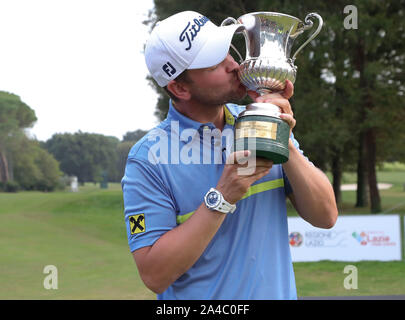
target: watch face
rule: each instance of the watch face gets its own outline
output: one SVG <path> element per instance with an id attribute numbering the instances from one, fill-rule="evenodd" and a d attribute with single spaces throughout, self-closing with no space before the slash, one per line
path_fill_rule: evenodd
<path id="1" fill-rule="evenodd" d="M 213 191 L 211 191 L 207 196 L 207 202 L 209 206 L 214 206 L 218 204 L 219 200 L 219 196 L 217 192 Z"/>

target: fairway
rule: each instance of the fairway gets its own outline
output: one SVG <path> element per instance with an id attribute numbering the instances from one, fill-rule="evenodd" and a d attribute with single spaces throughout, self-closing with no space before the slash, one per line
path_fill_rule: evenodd
<path id="1" fill-rule="evenodd" d="M 155 299 L 155 295 L 144 288 L 143 284 L 138 275 L 136 266 L 129 251 L 123 219 L 122 195 L 119 184 L 111 185 L 109 190 L 101 190 L 89 184 L 78 193 L 62 192 L 49 193 L 31 192 L 22 192 L 15 194 L 0 193 L 0 299 Z M 46 290 L 43 285 L 46 275 L 43 271 L 46 265 L 55 265 L 58 271 L 58 290 Z"/>
<path id="2" fill-rule="evenodd" d="M 78 193 L 66 192 L 43 193 L 39 192 L 0 193 L 0 299 L 156 299 L 155 294 L 146 289 L 139 277 L 135 264 L 129 251 L 123 217 L 122 193 L 119 184 L 109 184 L 109 189 L 100 189 L 97 185 L 87 184 Z M 405 294 L 405 265 L 404 261 L 392 262 L 375 262 L 371 261 L 351 263 L 323 261 L 312 263 L 294 263 L 298 296 L 386 295 Z M 355 290 L 346 290 L 343 285 L 345 275 L 343 270 L 346 264 L 354 264 L 359 270 L 359 288 Z M 58 289 L 45 289 L 43 283 L 47 274 L 43 274 L 44 266 L 55 265 L 58 271 Z M 392 190 L 387 190 L 383 200 L 392 206 L 403 192 L 397 182 Z M 343 194 L 352 198 L 352 193 L 348 192 Z"/>

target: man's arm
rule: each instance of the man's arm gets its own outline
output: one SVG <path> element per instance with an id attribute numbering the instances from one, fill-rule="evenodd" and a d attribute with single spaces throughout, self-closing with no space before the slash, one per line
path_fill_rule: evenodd
<path id="1" fill-rule="evenodd" d="M 203 202 L 190 218 L 185 222 L 165 233 L 151 246 L 143 247 L 134 251 L 133 255 L 141 277 L 147 287 L 156 293 L 161 293 L 191 267 L 198 260 L 220 227 L 226 216 L 226 214 L 208 209 Z M 223 195 L 229 203 L 234 204 L 243 197 L 252 183 L 268 174 L 273 162 L 264 160 L 258 161 L 252 171 L 247 170 L 249 174 L 241 175 L 239 170 L 246 166 L 236 163 L 241 155 L 248 156 L 249 151 L 238 151 L 231 154 L 216 187 Z"/>
<path id="2" fill-rule="evenodd" d="M 222 213 L 209 210 L 203 202 L 200 206 L 188 220 L 175 228 L 167 232 L 162 236 L 151 246 L 141 248 L 133 252 L 133 256 L 138 268 L 139 273 L 146 286 L 156 293 L 161 293 L 191 267 L 199 258 L 221 225 L 226 215 Z"/>
<path id="3" fill-rule="evenodd" d="M 333 189 L 328 179 L 324 173 L 309 162 L 305 158 L 294 146 L 290 139 L 289 144 L 290 157 L 288 161 L 282 165 L 294 192 L 288 196 L 297 211 L 302 218 L 313 225 L 320 228 L 329 228 L 333 227 L 337 219 L 338 213 Z"/>
<path id="4" fill-rule="evenodd" d="M 289 141 L 289 160 L 283 164 L 283 168 L 293 189 L 293 194 L 289 197 L 300 216 L 313 225 L 322 228 L 331 228 L 335 224 L 338 214 L 333 189 L 327 177 L 318 169 L 308 162 L 302 154 L 295 148 L 291 139 Z M 290 125 L 290 137 L 292 130 L 296 124 L 291 106 L 288 100 L 292 97 L 294 90 L 293 84 L 287 79 L 284 91 L 259 96 L 255 93 L 250 91 L 249 94 L 256 102 L 270 102 L 280 107 L 283 113 L 279 117 Z"/>

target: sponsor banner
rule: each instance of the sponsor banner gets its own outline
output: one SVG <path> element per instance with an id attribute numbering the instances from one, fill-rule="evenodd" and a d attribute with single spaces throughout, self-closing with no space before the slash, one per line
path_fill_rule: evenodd
<path id="1" fill-rule="evenodd" d="M 401 260 L 401 246 L 400 215 L 384 215 L 380 216 L 370 215 L 364 215 L 360 216 L 340 216 L 337 221 L 334 227 L 330 229 L 323 229 L 314 227 L 299 217 L 288 217 L 289 236 L 289 240 L 292 258 L 294 262 L 329 260 L 340 261 L 350 261 L 373 260 L 384 261 Z"/>

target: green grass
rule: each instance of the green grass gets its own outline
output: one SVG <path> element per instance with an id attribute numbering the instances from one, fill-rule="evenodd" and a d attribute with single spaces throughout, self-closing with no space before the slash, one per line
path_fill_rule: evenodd
<path id="1" fill-rule="evenodd" d="M 317 263 L 307 262 L 294 263 L 294 269 L 296 276 L 296 283 L 298 296 L 358 296 L 381 295 L 405 295 L 405 265 L 404 261 L 383 262 L 377 261 L 345 262 L 322 261 Z M 349 274 L 344 274 L 344 268 L 348 265 L 353 265 L 357 268 L 358 284 L 358 288 L 349 290 L 345 289 L 344 284 L 344 280 Z"/>
<path id="2" fill-rule="evenodd" d="M 79 193 L 63 192 L 44 193 L 38 192 L 21 192 L 14 194 L 0 193 L 0 299 L 155 299 L 155 294 L 145 288 L 138 274 L 136 266 L 129 251 L 123 216 L 122 192 L 119 184 L 109 184 L 110 189 L 104 190 L 93 184 L 86 184 Z M 307 263 L 294 263 L 298 296 L 312 296 L 405 294 L 405 262 L 378 262 L 368 261 L 351 263 L 324 261 Z M 379 182 L 395 183 L 392 189 L 382 191 L 383 208 L 387 210 L 405 201 L 405 193 L 401 184 L 405 182 L 405 172 L 401 171 L 379 172 Z M 347 264 L 358 266 L 359 290 L 345 290 L 342 283 L 347 275 L 342 271 Z M 46 265 L 55 265 L 58 270 L 58 290 L 44 290 L 43 281 L 47 275 L 42 273 Z M 343 192 L 343 204 L 339 214 L 356 214 L 369 213 L 368 209 L 358 209 L 353 207 L 355 192 Z M 345 174 L 346 183 L 350 183 L 353 178 L 352 174 Z M 405 213 L 405 208 L 401 207 L 391 213 Z M 290 206 L 289 215 L 295 214 Z"/>
<path id="3" fill-rule="evenodd" d="M 405 172 L 405 163 L 395 162 L 384 162 L 381 167 L 380 170 L 381 171 L 396 171 L 396 172 L 400 171 Z"/>
<path id="4" fill-rule="evenodd" d="M 114 185 L 108 190 L 101 190 L 91 185 L 87 185 L 79 193 L 61 192 L 50 193 L 30 192 L 22 192 L 15 194 L 0 193 L 0 299 L 154 299 L 155 295 L 145 288 L 137 272 L 136 266 L 129 251 L 123 219 L 122 194 L 118 185 Z M 55 265 L 58 270 L 58 290 L 45 290 L 42 283 L 47 275 L 42 273 L 46 265 Z"/>
<path id="5" fill-rule="evenodd" d="M 384 190 L 380 190 L 380 196 L 382 200 L 382 213 L 396 213 L 405 214 L 405 192 L 404 188 L 405 180 L 405 171 L 383 171 L 377 173 L 377 179 L 379 183 L 389 183 L 394 185 L 390 189 Z M 368 213 L 370 212 L 368 208 L 354 208 L 354 204 L 356 201 L 356 191 L 344 191 L 342 194 L 342 204 L 339 209 L 342 214 L 351 213 Z M 345 173 L 344 178 L 345 183 L 356 183 L 356 173 Z"/>

